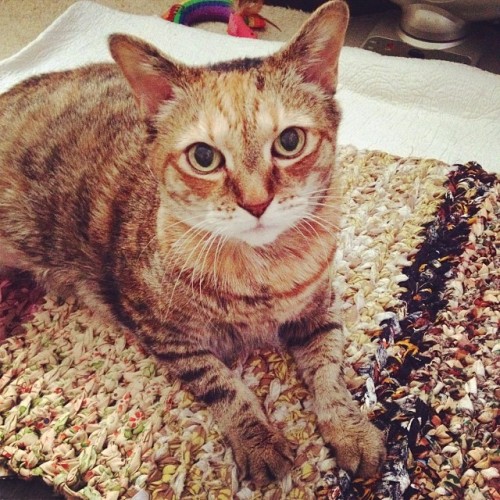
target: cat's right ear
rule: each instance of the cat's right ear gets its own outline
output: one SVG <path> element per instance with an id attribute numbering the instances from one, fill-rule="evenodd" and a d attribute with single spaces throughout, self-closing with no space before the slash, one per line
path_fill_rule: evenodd
<path id="1" fill-rule="evenodd" d="M 114 34 L 109 37 L 109 47 L 112 56 L 131 86 L 140 108 L 149 116 L 156 114 L 161 104 L 173 98 L 175 82 L 180 81 L 182 69 L 181 65 L 167 59 L 154 47 L 141 39 L 132 36 L 121 34 Z"/>

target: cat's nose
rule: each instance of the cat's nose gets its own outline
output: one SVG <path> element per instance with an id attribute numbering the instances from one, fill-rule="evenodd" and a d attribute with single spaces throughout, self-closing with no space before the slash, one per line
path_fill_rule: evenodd
<path id="1" fill-rule="evenodd" d="M 270 197 L 269 199 L 262 203 L 255 204 L 245 203 L 239 203 L 239 206 L 257 218 L 259 218 L 263 215 L 267 208 L 269 206 L 273 199 L 273 197 Z"/>

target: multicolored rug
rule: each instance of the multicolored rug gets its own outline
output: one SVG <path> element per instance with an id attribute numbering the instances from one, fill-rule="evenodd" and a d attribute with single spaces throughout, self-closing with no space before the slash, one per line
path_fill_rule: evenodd
<path id="1" fill-rule="evenodd" d="M 344 318 L 349 334 L 345 369 L 350 389 L 373 421 L 388 433 L 388 458 L 381 477 L 367 482 L 355 480 L 336 468 L 335 459 L 319 436 L 308 393 L 299 380 L 291 360 L 274 352 L 257 352 L 240 370 L 245 383 L 258 395 L 269 417 L 295 447 L 295 463 L 292 473 L 281 482 L 258 492 L 245 482 L 238 484 L 230 449 L 226 447 L 208 411 L 176 383 L 168 383 L 160 368 L 130 337 L 99 324 L 91 312 L 49 296 L 39 301 L 36 288 L 24 278 L 0 278 L 0 335 L 7 337 L 0 346 L 0 465 L 24 478 L 39 476 L 68 497 L 91 499 L 143 497 L 210 499 L 303 499 L 434 498 L 499 499 L 499 431 L 496 425 L 500 397 L 498 356 L 500 352 L 498 334 L 500 317 L 499 192 L 498 179 L 473 163 L 452 168 L 436 161 L 396 157 L 380 152 L 363 152 L 344 147 L 339 156 L 345 194 L 343 230 L 335 264 L 337 272 L 334 285 L 344 298 Z"/>

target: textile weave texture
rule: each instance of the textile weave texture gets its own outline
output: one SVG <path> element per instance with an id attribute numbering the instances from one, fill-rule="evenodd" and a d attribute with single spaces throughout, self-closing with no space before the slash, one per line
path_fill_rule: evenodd
<path id="1" fill-rule="evenodd" d="M 498 337 L 500 315 L 499 196 L 498 179 L 474 163 L 452 167 L 433 160 L 395 157 L 380 151 L 361 151 L 345 146 L 339 153 L 339 169 L 343 187 L 343 219 L 338 252 L 333 263 L 335 289 L 343 301 L 343 317 L 347 338 L 345 372 L 350 390 L 368 415 L 387 435 L 388 458 L 380 477 L 369 481 L 354 480 L 336 467 L 335 457 L 319 436 L 309 394 L 299 379 L 290 357 L 280 352 L 258 351 L 238 369 L 245 383 L 254 391 L 274 425 L 281 429 L 294 448 L 295 464 L 289 476 L 261 491 L 253 491 L 249 482 L 238 483 L 230 448 L 225 445 L 209 412 L 176 382 L 168 381 L 159 365 L 127 334 L 105 326 L 88 310 L 42 292 L 24 276 L 11 275 L 0 278 L 0 398 L 0 466 L 25 478 L 40 476 L 69 498 L 130 498 L 143 489 L 153 498 L 281 499 L 436 498 L 498 499 L 498 402 L 500 398 L 498 359 L 500 348 Z"/>

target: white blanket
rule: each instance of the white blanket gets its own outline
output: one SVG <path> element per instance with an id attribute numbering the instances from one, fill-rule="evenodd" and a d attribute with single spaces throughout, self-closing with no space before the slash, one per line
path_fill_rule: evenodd
<path id="1" fill-rule="evenodd" d="M 480 163 L 486 170 L 500 172 L 500 76 L 462 65 L 441 61 L 427 61 L 385 57 L 355 48 L 344 48 L 341 56 L 339 98 L 343 111 L 343 119 L 339 133 L 339 144 L 352 144 L 359 148 L 377 149 L 403 156 L 431 157 L 450 163 L 474 160 Z M 116 11 L 88 1 L 83 1 L 74 4 L 35 40 L 17 54 L 0 63 L 0 92 L 5 91 L 20 80 L 32 75 L 50 71 L 72 68 L 86 63 L 111 60 L 106 41 L 108 35 L 117 32 L 130 33 L 149 41 L 176 58 L 190 64 L 200 64 L 239 57 L 266 55 L 279 49 L 281 43 L 235 38 L 168 23 L 158 17 L 132 15 Z"/>

